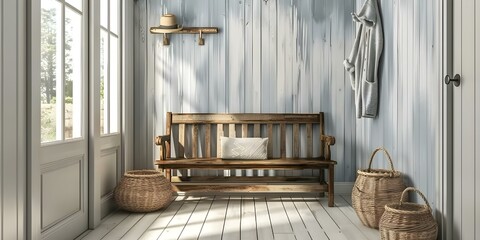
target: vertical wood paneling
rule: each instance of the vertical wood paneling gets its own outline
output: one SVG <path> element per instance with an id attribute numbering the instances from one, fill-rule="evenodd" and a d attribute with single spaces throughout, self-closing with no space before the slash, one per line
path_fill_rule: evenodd
<path id="1" fill-rule="evenodd" d="M 345 115 L 344 132 L 345 136 L 344 141 L 344 159 L 346 159 L 344 167 L 345 182 L 354 182 L 356 175 L 350 173 L 355 172 L 356 168 L 356 157 L 355 147 L 356 133 L 355 120 L 353 108 L 354 104 L 354 94 L 352 94 L 350 81 L 348 73 L 344 72 L 344 85 L 343 92 L 345 107 Z M 346 27 L 344 32 L 345 46 L 346 51 L 345 54 L 349 54 L 350 48 L 348 47 L 353 46 L 355 35 L 355 29 L 352 23 L 352 26 L 348 28 Z M 351 9 L 354 9 L 355 3 L 354 1 L 345 1 L 344 19 L 345 23 L 352 22 L 351 13 L 350 15 Z M 347 24 L 344 25 L 348 26 Z"/>
<path id="2" fill-rule="evenodd" d="M 393 1 L 380 1 L 378 2 L 382 9 L 382 25 L 384 33 L 384 48 L 382 52 L 383 58 L 383 63 L 381 66 L 381 70 L 379 73 L 379 77 L 382 81 L 379 86 L 380 93 L 385 92 L 393 92 L 391 86 L 395 83 L 390 80 L 393 66 L 393 60 L 392 56 L 394 47 L 393 42 L 396 38 L 394 35 L 395 32 L 392 27 L 393 25 L 393 20 L 394 12 L 392 8 Z M 380 114 L 384 115 L 385 119 L 379 128 L 384 129 L 378 141 L 372 143 L 372 146 L 384 145 L 390 149 L 394 146 L 389 135 L 397 128 L 392 122 L 393 118 L 392 115 L 393 111 L 390 111 L 392 98 L 382 98 L 378 110 Z M 381 159 L 376 161 L 378 165 L 384 168 L 388 165 L 384 156 L 377 157 Z"/>
<path id="3" fill-rule="evenodd" d="M 441 55 L 442 57 L 441 35 L 437 33 L 442 29 L 442 23 L 438 21 L 440 2 L 432 0 L 422 1 L 409 0 L 405 1 L 397 1 L 379 0 L 379 4 L 382 14 L 384 37 L 384 47 L 379 72 L 379 114 L 377 118 L 356 120 L 356 150 L 357 168 L 366 167 L 371 153 L 376 146 L 385 146 L 391 154 L 396 168 L 403 173 L 407 184 L 417 187 L 426 194 L 431 205 L 435 210 L 436 194 L 435 182 L 436 176 L 435 167 L 441 156 L 441 108 L 442 76 Z M 383 168 L 387 166 L 384 157 L 377 157 L 373 164 L 374 168 Z M 364 0 L 356 0 L 357 12 Z"/>
<path id="4" fill-rule="evenodd" d="M 407 182 L 418 187 L 426 192 L 430 201 L 434 203 L 434 161 L 439 158 L 439 107 L 440 87 L 438 83 L 440 68 L 439 59 L 441 47 L 438 34 L 441 24 L 437 21 L 438 1 L 379 1 L 382 13 L 385 43 L 380 71 L 380 101 L 378 118 L 356 120 L 354 116 L 353 92 L 341 62 L 350 51 L 355 32 L 350 13 L 362 5 L 364 0 L 350 1 L 328 1 L 324 0 L 306 1 L 210 1 L 202 6 L 186 0 L 173 2 L 169 1 L 148 1 L 151 7 L 176 14 L 184 25 L 215 26 L 220 28 L 221 34 L 205 36 L 206 46 L 197 46 L 193 36 L 171 34 L 171 46 L 161 46 L 161 36 L 148 36 L 158 42 L 147 44 L 153 48 L 148 54 L 148 61 L 172 63 L 156 65 L 151 82 L 155 82 L 155 119 L 154 133 L 161 134 L 164 130 L 163 116 L 166 111 L 251 112 L 307 112 L 325 111 L 327 133 L 337 137 L 337 143 L 334 147 L 333 157 L 338 160 L 336 181 L 354 181 L 356 168 L 366 167 L 369 155 L 376 146 L 383 145 L 389 149 L 399 170 L 405 173 Z M 151 22 L 147 27 L 157 25 L 161 12 L 149 11 Z M 385 167 L 384 157 L 375 161 L 374 166 Z M 201 54 L 205 48 L 208 54 Z M 203 10 L 192 11 L 197 7 Z"/>
<path id="5" fill-rule="evenodd" d="M 454 107 L 461 107 L 460 131 L 461 137 L 460 147 L 461 155 L 453 155 L 460 158 L 461 164 L 454 165 L 454 168 L 459 166 L 461 170 L 461 175 L 454 176 L 454 181 L 461 180 L 461 200 L 460 198 L 461 229 L 455 229 L 461 231 L 461 239 L 477 239 L 476 234 L 475 211 L 471 210 L 477 205 L 475 197 L 475 180 L 476 176 L 475 167 L 477 159 L 475 159 L 475 100 L 475 85 L 478 80 L 475 75 L 475 14 L 475 0 L 466 0 L 461 2 L 461 19 L 455 19 L 461 21 L 461 59 L 456 59 L 461 61 L 461 69 L 454 69 L 461 71 L 462 80 L 460 89 L 454 89 L 454 95 L 460 94 L 460 98 L 461 104 L 454 105 Z M 455 201 L 453 206 L 459 206 Z M 454 201 L 458 199 L 454 197 Z"/>
<path id="6" fill-rule="evenodd" d="M 276 106 L 277 70 L 277 14 L 276 16 L 277 8 L 277 1 L 265 1 L 262 4 L 262 23 L 261 27 L 262 31 L 262 38 L 261 55 L 262 77 L 261 81 L 262 83 L 261 112 L 277 112 Z"/>
<path id="7" fill-rule="evenodd" d="M 325 112 L 326 124 L 326 133 L 337 136 L 337 143 L 334 147 L 333 158 L 339 161 L 336 175 L 337 181 L 353 181 L 355 177 L 355 140 L 350 138 L 356 136 L 353 103 L 350 88 L 346 91 L 345 86 L 348 82 L 342 64 L 353 40 L 354 30 L 350 14 L 354 9 L 354 2 L 346 0 L 337 1 L 315 0 L 243 1 L 223 0 L 197 1 L 190 0 L 172 1 L 158 1 L 148 0 L 144 11 L 137 9 L 139 24 L 144 16 L 147 22 L 136 27 L 142 29 L 158 25 L 160 16 L 165 13 L 175 13 L 179 22 L 185 26 L 212 26 L 219 27 L 221 33 L 205 36 L 205 46 L 198 46 L 196 42 L 197 35 L 170 34 L 170 46 L 162 46 L 162 36 L 147 33 L 146 42 L 137 41 L 139 49 L 145 48 L 145 56 L 137 55 L 140 59 L 144 58 L 146 62 L 138 67 L 146 66 L 142 73 L 138 74 L 141 83 L 136 84 L 140 89 L 135 93 L 139 96 L 145 96 L 144 108 L 137 113 L 147 116 L 140 132 L 149 132 L 157 135 L 165 132 L 164 116 L 167 111 L 186 112 Z M 304 142 L 299 142 L 299 154 L 316 154 L 322 150 L 316 148 L 309 150 Z M 142 148 L 146 144 L 135 148 L 140 152 L 145 152 Z M 317 144 L 318 139 L 313 139 L 313 147 Z M 151 157 L 158 155 L 156 148 Z M 301 134 L 306 134 L 305 129 L 300 129 Z M 153 102 L 153 111 L 148 110 Z"/>
<path id="8" fill-rule="evenodd" d="M 345 48 L 351 48 L 351 46 L 345 46 L 345 40 L 344 31 L 332 31 L 332 40 L 331 44 L 332 48 L 332 77 L 331 75 L 332 85 L 331 89 L 332 95 L 332 114 L 331 119 L 327 117 L 327 121 L 334 130 L 332 133 L 339 142 L 343 143 L 345 140 L 344 136 L 345 126 L 345 108 L 343 92 L 344 92 L 344 88 L 345 70 L 341 63 L 349 53 L 345 53 Z M 344 10 L 345 1 L 329 1 L 334 3 L 332 22 L 332 29 L 345 29 L 344 15 L 349 12 Z M 335 175 L 345 176 L 345 161 L 339 161 L 335 169 Z M 335 159 L 344 159 L 344 147 L 340 148 L 334 148 L 335 155 Z"/>
<path id="9" fill-rule="evenodd" d="M 462 62 L 456 59 L 462 59 L 461 39 L 462 41 L 462 27 L 461 20 L 457 19 L 456 21 L 453 21 L 453 36 L 453 46 L 453 59 L 458 61 L 453 61 L 453 70 L 461 71 Z M 455 201 L 453 204 L 453 234 L 454 238 L 463 239 L 461 230 L 462 228 L 462 213 L 461 204 L 455 204 Z M 462 179 L 455 180 L 454 178 L 452 191 L 454 196 L 451 201 L 457 196 L 462 196 Z M 458 16 L 462 16 L 462 1 L 453 1 L 453 20 Z M 462 112 L 460 107 L 453 107 L 453 126 L 461 126 L 460 118 L 454 116 L 462 116 Z M 462 168 L 456 166 L 461 166 L 461 159 L 457 159 L 457 161 L 453 163 L 453 176 L 462 176 Z M 461 156 L 461 147 L 457 147 L 457 145 L 461 145 L 461 141 L 454 141 L 453 156 Z M 461 103 L 461 94 L 459 94 L 458 90 L 453 92 L 453 104 L 457 103 Z M 453 139 L 461 139 L 462 134 L 461 127 L 456 130 L 458 131 L 453 131 Z"/>
<path id="10" fill-rule="evenodd" d="M 208 57 L 209 61 L 208 72 L 209 94 L 209 103 L 208 101 L 209 111 L 222 112 L 227 112 L 227 101 L 226 84 L 227 80 L 225 76 L 226 62 L 226 53 L 225 48 L 226 38 L 226 34 L 214 34 L 216 35 L 206 36 L 206 43 L 204 47 L 209 47 L 209 53 Z M 226 5 L 225 0 L 209 0 L 209 12 L 208 16 L 209 20 L 208 25 L 218 27 L 224 32 L 229 31 L 225 27 L 226 17 L 227 19 L 226 10 Z M 211 81 L 211 79 L 216 79 L 216 81 Z"/>
<path id="11" fill-rule="evenodd" d="M 191 72 L 192 76 L 190 83 L 189 81 L 190 86 L 194 85 L 195 87 L 194 97 L 191 104 L 191 112 L 203 112 L 208 111 L 208 102 L 209 98 L 208 85 L 208 71 L 205 71 L 210 63 L 204 59 L 208 59 L 209 47 L 198 47 L 198 35 L 183 35 L 184 41 L 191 38 L 192 44 L 187 44 L 183 46 L 184 54 L 190 55 L 194 54 L 194 60 L 191 67 L 192 68 Z M 204 24 L 204 19 L 208 19 L 209 9 L 209 5 L 202 1 L 191 0 L 189 1 L 185 1 L 185 5 L 183 11 L 182 16 L 185 26 L 199 26 Z M 192 52 L 185 51 L 185 46 L 190 46 L 192 51 Z M 175 58 L 173 54 L 171 58 Z M 196 104 L 198 103 L 205 103 L 203 104 Z"/>
<path id="12" fill-rule="evenodd" d="M 147 81 L 147 53 L 146 46 L 148 34 L 147 27 L 149 23 L 147 21 L 147 1 L 136 1 L 135 6 L 134 42 L 135 48 L 134 75 L 136 79 L 144 79 L 144 81 L 135 81 L 134 96 L 135 94 L 135 101 L 134 116 L 146 116 L 149 111 L 147 109 L 147 96 L 148 92 Z M 134 169 L 143 169 L 147 168 L 147 164 L 146 159 L 150 156 L 147 142 L 149 138 L 148 131 L 151 128 L 147 126 L 147 118 L 136 118 L 134 126 L 135 138 L 134 144 L 135 156 Z M 149 150 L 153 155 L 153 148 Z M 140 159 L 145 159 L 145 161 L 141 161 Z M 153 167 L 153 162 L 150 166 Z"/>
<path id="13" fill-rule="evenodd" d="M 245 102 L 245 63 L 246 65 L 244 50 L 245 52 L 245 23 L 244 19 L 245 7 L 245 1 L 232 0 L 228 0 L 227 7 L 228 5 L 227 36 L 227 44 L 228 48 L 227 52 L 228 56 L 228 63 L 227 67 L 228 71 L 227 78 L 229 79 L 228 84 L 229 84 L 228 89 L 229 89 L 227 98 L 229 99 L 228 103 L 229 105 L 228 112 L 244 112 Z"/>
<path id="14" fill-rule="evenodd" d="M 287 0 L 277 1 L 277 26 L 283 26 L 281 27 L 277 27 L 277 37 L 275 40 L 279 49 L 284 49 L 284 51 L 277 51 L 277 57 L 276 59 L 278 67 L 276 81 L 276 96 L 274 105 L 276 106 L 275 110 L 278 112 L 285 112 L 287 108 L 286 102 L 289 102 L 290 107 L 288 108 L 291 111 L 292 81 L 292 63 L 292 49 L 294 49 L 291 43 L 292 33 L 293 33 L 292 26 L 292 18 L 291 14 L 292 10 L 291 1 Z M 287 86 L 287 78 L 289 80 Z"/>

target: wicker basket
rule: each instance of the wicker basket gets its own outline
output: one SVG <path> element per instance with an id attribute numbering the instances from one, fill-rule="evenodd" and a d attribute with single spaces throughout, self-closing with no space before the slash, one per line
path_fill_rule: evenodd
<path id="1" fill-rule="evenodd" d="M 392 160 L 389 153 L 382 147 L 375 149 L 371 156 L 368 169 L 361 169 L 357 171 L 357 177 L 352 192 L 352 205 L 361 221 L 365 226 L 378 229 L 380 219 L 384 211 L 384 207 L 387 203 L 396 202 L 406 187 L 400 172 L 394 170 Z M 372 161 L 378 151 L 383 151 L 387 157 L 390 165 L 391 170 L 375 169 L 371 169 Z"/>
<path id="2" fill-rule="evenodd" d="M 168 204 L 171 200 L 173 192 L 171 184 L 163 175 L 161 172 L 154 170 L 135 170 L 126 172 L 114 191 L 114 198 L 119 207 L 122 209 L 133 212 L 149 212 L 157 210 Z"/>
<path id="3" fill-rule="evenodd" d="M 433 240 L 437 239 L 438 226 L 432 215 L 432 211 L 428 202 L 424 195 L 415 188 L 409 187 L 403 191 L 400 202 L 388 204 L 385 207 L 385 211 L 380 222 L 381 239 L 398 239 Z M 403 202 L 405 195 L 408 191 L 414 191 L 420 195 L 425 202 L 425 205 L 417 204 L 415 203 Z"/>

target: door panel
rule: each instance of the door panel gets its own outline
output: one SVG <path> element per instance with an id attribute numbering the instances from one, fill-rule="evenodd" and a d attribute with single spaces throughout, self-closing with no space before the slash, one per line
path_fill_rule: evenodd
<path id="1" fill-rule="evenodd" d="M 63 0 L 37 0 L 31 2 L 30 9 L 32 25 L 30 35 L 31 79 L 30 124 L 31 130 L 30 181 L 29 188 L 31 201 L 29 208 L 30 222 L 30 238 L 37 239 L 41 236 L 42 239 L 73 239 L 85 231 L 88 226 L 88 132 L 87 63 L 87 33 L 88 21 L 87 4 L 86 0 L 77 1 L 72 6 Z M 39 31 L 34 30 L 35 26 Z"/>
<path id="2" fill-rule="evenodd" d="M 101 207 L 101 217 L 102 219 L 115 209 L 116 206 L 114 202 L 113 195 L 113 191 L 120 179 L 121 178 L 122 168 L 120 152 L 120 143 L 114 140 L 119 139 L 119 136 L 110 136 L 110 138 L 115 138 L 106 140 L 112 145 L 116 145 L 111 147 L 104 143 L 103 146 L 106 146 L 108 148 L 100 150 L 100 157 L 98 167 L 101 174 L 100 185 Z"/>
<path id="3" fill-rule="evenodd" d="M 479 114 L 480 104 L 477 96 L 480 96 L 480 83 L 475 79 L 480 78 L 480 61 L 478 61 L 480 55 L 477 49 L 480 48 L 479 39 L 480 34 L 479 27 L 476 23 L 476 9 L 480 4 L 480 0 L 454 0 L 454 6 L 453 15 L 454 19 L 453 36 L 453 74 L 457 73 L 461 75 L 461 83 L 459 87 L 453 87 L 453 175 L 453 239 L 476 239 L 480 238 L 480 214 L 478 213 L 480 208 L 480 177 L 477 177 L 477 173 L 480 173 L 480 164 L 475 163 L 479 156 L 475 149 L 480 149 L 479 134 L 480 125 L 478 123 L 480 120 Z"/>
<path id="4" fill-rule="evenodd" d="M 85 193 L 84 189 L 83 166 L 85 162 L 84 154 L 70 159 L 63 159 L 59 160 L 58 164 L 51 164 L 43 169 L 41 175 L 42 199 L 42 228 L 46 229 L 62 221 L 75 215 L 81 215 L 85 210 L 82 203 Z M 61 192 L 57 190 L 61 188 Z"/>
<path id="5" fill-rule="evenodd" d="M 90 206 L 90 227 L 96 227 L 101 220 L 116 208 L 113 198 L 113 191 L 123 172 L 122 140 L 121 115 L 122 104 L 121 91 L 121 56 L 120 45 L 121 33 L 118 29 L 121 17 L 120 0 L 90 0 L 93 12 L 91 19 L 92 27 L 90 31 L 91 35 L 90 62 L 91 70 L 91 98 L 90 106 L 91 136 L 90 149 L 92 169 L 92 176 L 90 180 L 91 193 Z"/>

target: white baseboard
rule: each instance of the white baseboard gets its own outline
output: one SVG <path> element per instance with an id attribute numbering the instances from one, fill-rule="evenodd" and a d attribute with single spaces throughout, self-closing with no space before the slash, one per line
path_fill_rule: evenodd
<path id="1" fill-rule="evenodd" d="M 346 194 L 350 195 L 352 193 L 353 185 L 354 187 L 354 182 L 335 182 L 334 185 L 335 190 L 335 194 Z"/>

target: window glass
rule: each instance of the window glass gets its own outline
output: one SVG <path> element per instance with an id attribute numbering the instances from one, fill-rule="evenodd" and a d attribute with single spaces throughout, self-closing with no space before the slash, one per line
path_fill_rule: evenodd
<path id="1" fill-rule="evenodd" d="M 121 55 L 120 48 L 119 24 L 120 10 L 120 0 L 106 0 L 102 2 L 100 15 L 101 23 L 101 30 L 100 49 L 101 53 L 100 66 L 100 106 L 101 111 L 100 128 L 100 133 L 105 134 L 118 133 L 120 130 L 120 117 L 121 97 L 120 92 L 121 88 L 120 59 Z"/>
<path id="2" fill-rule="evenodd" d="M 114 133 L 118 132 L 119 108 L 119 92 L 120 88 L 118 71 L 119 71 L 118 64 L 119 66 L 118 51 L 118 38 L 111 35 L 110 40 L 110 87 L 109 85 L 110 93 L 110 133 Z"/>
<path id="3" fill-rule="evenodd" d="M 62 34 L 60 29 L 62 29 L 61 6 L 57 1 L 49 0 L 43 0 L 41 3 L 41 72 L 40 80 L 41 92 L 41 141 L 45 142 L 61 140 L 61 131 L 58 131 L 59 120 L 61 121 L 61 114 L 58 114 L 58 110 L 61 109 L 61 101 L 57 101 L 57 87 L 62 86 L 61 75 L 62 63 L 61 59 L 62 51 Z"/>
<path id="4" fill-rule="evenodd" d="M 41 41 L 40 45 L 41 53 L 40 87 L 41 97 L 41 143 L 56 141 L 60 141 L 82 137 L 83 104 L 86 99 L 83 99 L 84 91 L 83 55 L 85 50 L 84 45 L 83 20 L 83 16 L 80 10 L 83 3 L 81 0 L 69 0 L 65 1 L 49 0 L 41 0 Z"/>
<path id="5" fill-rule="evenodd" d="M 100 25 L 105 28 L 108 28 L 108 13 L 109 9 L 108 6 L 109 0 L 100 0 Z"/>
<path id="6" fill-rule="evenodd" d="M 119 18 L 119 0 L 110 0 L 110 29 L 112 33 L 118 34 L 119 31 L 118 26 L 119 28 L 118 20 L 119 22 L 118 16 Z"/>
<path id="7" fill-rule="evenodd" d="M 82 34 L 82 16 L 79 14 L 67 8 L 65 11 L 65 45 L 64 43 L 65 51 L 65 81 L 64 85 L 65 123 L 65 139 L 76 138 L 81 137 L 82 115 Z"/>
<path id="8" fill-rule="evenodd" d="M 108 133 L 108 123 L 105 121 L 108 120 L 108 111 L 105 111 L 105 109 L 108 105 L 105 101 L 106 96 L 109 94 L 108 89 L 108 81 L 109 76 L 108 67 L 109 54 L 108 47 L 108 34 L 105 30 L 101 30 L 100 49 L 100 127 L 101 133 Z"/>

